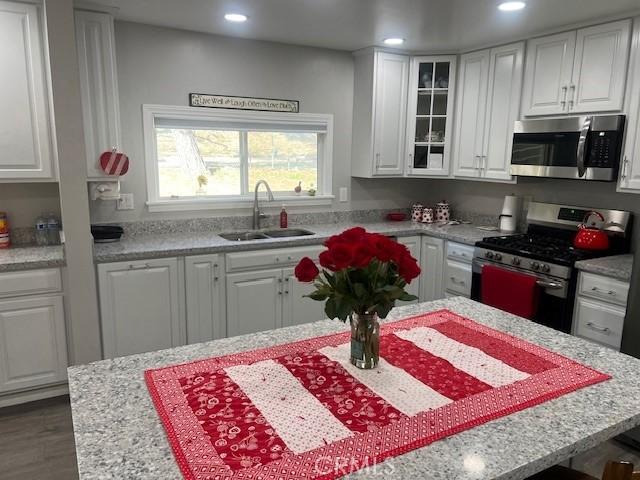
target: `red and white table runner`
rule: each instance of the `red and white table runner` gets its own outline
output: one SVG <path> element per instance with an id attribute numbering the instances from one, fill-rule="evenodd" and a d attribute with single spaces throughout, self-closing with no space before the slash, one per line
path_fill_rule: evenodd
<path id="1" fill-rule="evenodd" d="M 145 378 L 181 471 L 187 480 L 240 479 L 333 479 L 423 446 L 445 437 L 607 379 L 607 375 L 520 339 L 484 326 L 446 310 L 442 310 L 383 325 L 381 329 L 380 364 L 376 370 L 359 370 L 349 363 L 349 332 L 174 366 L 145 371 Z"/>

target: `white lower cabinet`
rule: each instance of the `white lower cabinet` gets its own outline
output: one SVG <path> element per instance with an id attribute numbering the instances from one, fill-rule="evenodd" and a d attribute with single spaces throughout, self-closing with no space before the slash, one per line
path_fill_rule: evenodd
<path id="1" fill-rule="evenodd" d="M 316 321 L 326 318 L 324 311 L 324 306 L 325 302 L 316 301 L 304 296 L 316 290 L 312 283 L 304 283 L 297 280 L 294 274 L 294 268 L 283 270 L 284 281 L 283 300 L 283 326 L 299 325 Z"/>
<path id="2" fill-rule="evenodd" d="M 626 314 L 626 306 L 629 284 L 612 278 L 585 272 L 581 272 L 579 276 L 572 326 L 572 334 L 590 340 L 615 349 L 619 350 L 621 345 L 623 328 Z"/>
<path id="3" fill-rule="evenodd" d="M 440 299 L 444 297 L 444 291 L 442 282 L 443 276 L 444 250 L 445 252 L 444 241 L 441 239 L 425 236 L 421 240 L 421 271 L 420 282 L 421 290 L 420 301 L 430 301 Z"/>
<path id="4" fill-rule="evenodd" d="M 187 343 L 197 343 L 226 337 L 226 307 L 224 259 L 222 255 L 214 254 L 213 255 L 191 256 L 185 258 L 186 315 L 187 323 Z"/>
<path id="5" fill-rule="evenodd" d="M 272 269 L 229 274 L 227 276 L 227 333 L 229 337 L 278 328 L 282 326 L 282 282 L 282 269 Z"/>
<path id="6" fill-rule="evenodd" d="M 98 271 L 103 348 L 104 358 L 110 358 L 169 348 L 181 345 L 186 342 L 186 324 L 184 316 L 184 281 L 181 265 L 177 258 L 168 258 L 103 264 L 98 265 Z"/>
<path id="7" fill-rule="evenodd" d="M 409 250 L 413 258 L 415 258 L 421 264 L 421 236 L 410 236 L 408 237 L 397 238 L 397 242 L 406 246 Z M 419 299 L 409 302 L 395 302 L 399 306 L 414 303 L 421 301 L 421 275 L 419 277 L 413 280 L 405 289 L 410 295 L 415 295 Z"/>
<path id="8" fill-rule="evenodd" d="M 471 293 L 472 273 L 472 263 L 474 247 L 455 242 L 447 241 L 446 250 L 446 258 L 444 264 L 443 282 L 445 291 L 446 298 L 453 296 L 461 296 L 470 297 Z"/>
<path id="9" fill-rule="evenodd" d="M 66 381 L 67 355 L 63 301 L 61 295 L 49 296 L 25 297 L 0 301 L 0 393 L 42 386 Z"/>

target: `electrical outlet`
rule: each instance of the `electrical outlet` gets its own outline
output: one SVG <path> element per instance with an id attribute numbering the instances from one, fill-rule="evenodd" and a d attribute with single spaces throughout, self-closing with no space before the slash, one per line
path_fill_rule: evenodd
<path id="1" fill-rule="evenodd" d="M 348 191 L 347 187 L 341 187 L 339 190 L 339 201 L 342 202 L 347 202 L 348 200 Z"/>
<path id="2" fill-rule="evenodd" d="M 134 197 L 133 193 L 120 193 L 120 197 L 117 201 L 117 210 L 134 210 Z"/>

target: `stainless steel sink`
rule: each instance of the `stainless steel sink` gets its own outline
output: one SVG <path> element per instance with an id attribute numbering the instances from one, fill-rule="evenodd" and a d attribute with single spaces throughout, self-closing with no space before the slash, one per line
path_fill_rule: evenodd
<path id="1" fill-rule="evenodd" d="M 281 238 L 298 237 L 312 235 L 315 233 L 313 232 L 302 229 L 273 229 L 275 230 L 261 231 L 256 231 L 254 230 L 237 232 L 225 233 L 218 235 L 228 241 L 242 241 L 257 240 L 277 238 Z"/>
<path id="2" fill-rule="evenodd" d="M 281 238 L 296 237 L 312 235 L 315 233 L 313 232 L 302 229 L 277 229 L 275 230 L 270 230 L 262 232 L 268 237 L 273 238 Z"/>
<path id="3" fill-rule="evenodd" d="M 267 239 L 269 238 L 264 233 L 255 231 L 246 231 L 242 232 L 225 233 L 218 235 L 226 240 L 233 241 L 247 241 L 252 240 Z"/>

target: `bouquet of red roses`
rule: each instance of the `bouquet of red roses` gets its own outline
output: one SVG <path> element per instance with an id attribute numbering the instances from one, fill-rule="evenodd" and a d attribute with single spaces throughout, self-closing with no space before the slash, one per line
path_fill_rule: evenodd
<path id="1" fill-rule="evenodd" d="M 380 318 L 385 318 L 398 300 L 411 301 L 418 298 L 405 292 L 405 286 L 419 276 L 420 270 L 417 260 L 412 257 L 407 247 L 383 235 L 370 233 L 360 226 L 345 231 L 339 235 L 331 237 L 323 244 L 328 248 L 319 255 L 319 263 L 323 268 L 322 273 L 309 257 L 303 258 L 295 268 L 295 275 L 300 282 L 314 282 L 316 290 L 307 297 L 319 301 L 326 301 L 325 312 L 329 318 L 338 318 L 344 321 L 354 313 L 361 315 L 376 313 Z"/>

